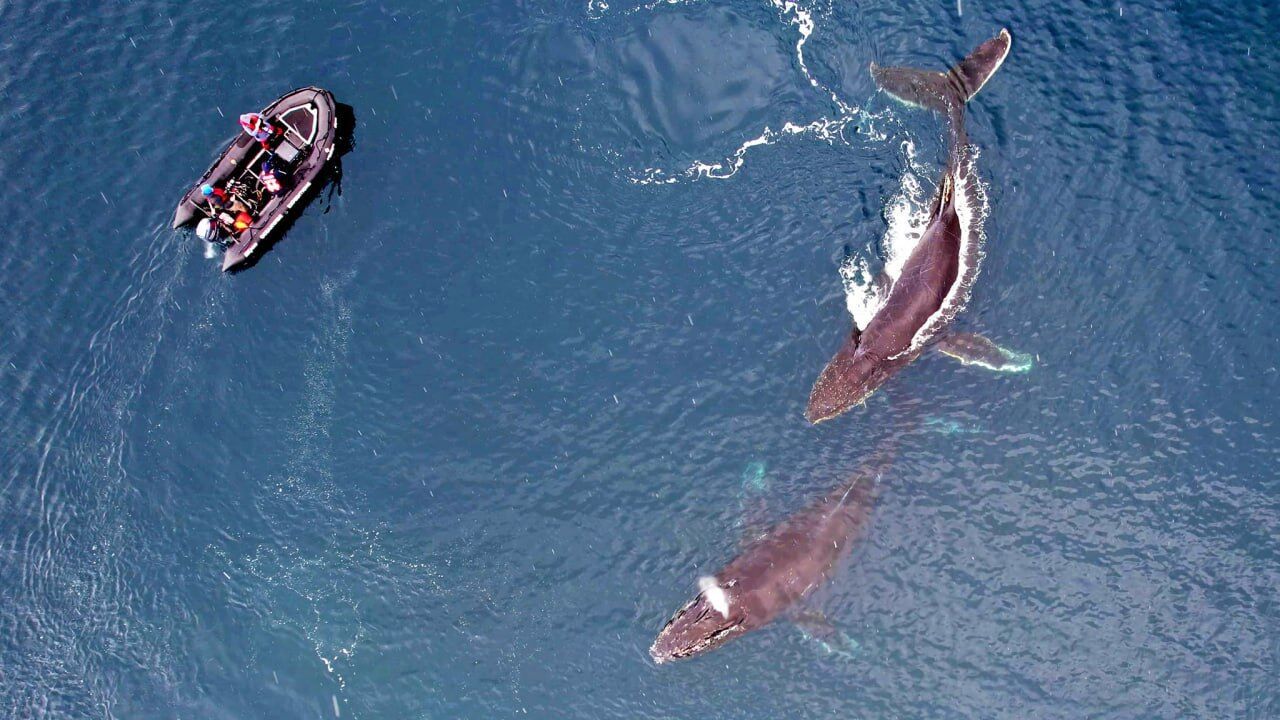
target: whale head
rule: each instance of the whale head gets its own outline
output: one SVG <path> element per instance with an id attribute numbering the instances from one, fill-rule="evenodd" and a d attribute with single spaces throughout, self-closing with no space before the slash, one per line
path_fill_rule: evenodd
<path id="1" fill-rule="evenodd" d="M 650 655 L 657 664 L 695 656 L 719 647 L 743 631 L 746 617 L 739 608 L 734 607 L 731 584 L 722 585 L 718 578 L 704 577 L 699 580 L 700 592 L 695 598 L 675 613 L 661 631 L 650 649 Z"/>
<path id="2" fill-rule="evenodd" d="M 891 376 L 895 370 L 904 363 L 900 360 L 885 360 L 872 353 L 859 351 L 858 335 L 855 331 L 824 369 L 813 386 L 805 414 L 809 422 L 814 424 L 836 417 L 856 405 L 863 402 Z"/>

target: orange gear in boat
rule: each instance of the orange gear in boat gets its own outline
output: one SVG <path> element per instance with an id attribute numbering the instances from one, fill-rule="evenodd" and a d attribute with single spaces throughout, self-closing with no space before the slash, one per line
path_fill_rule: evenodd
<path id="1" fill-rule="evenodd" d="M 245 230 L 253 223 L 253 217 L 246 212 L 240 212 L 235 219 L 233 227 L 237 233 L 243 232 Z"/>

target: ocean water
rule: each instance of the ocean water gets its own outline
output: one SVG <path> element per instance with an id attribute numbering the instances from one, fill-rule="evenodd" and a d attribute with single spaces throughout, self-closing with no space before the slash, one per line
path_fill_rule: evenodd
<path id="1" fill-rule="evenodd" d="M 0 183 L 5 190 L 0 313 L 0 718 L 1272 718 L 1280 716 L 1280 271 L 1276 259 L 1280 7 L 1270 2 L 600 2 L 203 4 L 17 1 L 0 4 Z M 1030 373 L 998 376 L 927 353 L 861 408 L 815 428 L 802 419 L 809 387 L 867 303 L 868 282 L 909 242 L 938 179 L 946 140 L 940 120 L 878 94 L 865 69 L 870 61 L 942 68 L 1005 25 L 1014 35 L 1011 57 L 974 102 L 968 120 L 989 202 L 985 264 L 957 325 L 1035 357 Z M 837 578 L 810 600 L 853 642 L 835 654 L 784 621 L 686 663 L 655 667 L 646 651 L 665 619 L 738 550 L 746 513 L 778 521 L 843 479 L 888 440 L 899 444 L 866 537 Z M 225 276 L 191 233 L 168 230 L 175 201 L 237 130 L 233 117 L 306 83 L 325 86 L 355 111 L 354 144 L 341 173 L 253 269 Z"/>

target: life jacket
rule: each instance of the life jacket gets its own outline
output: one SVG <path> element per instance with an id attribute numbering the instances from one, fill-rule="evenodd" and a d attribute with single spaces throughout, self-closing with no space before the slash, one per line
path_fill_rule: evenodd
<path id="1" fill-rule="evenodd" d="M 243 232 L 245 230 L 252 224 L 253 218 L 246 212 L 240 212 L 235 218 L 233 227 L 237 233 Z"/>
<path id="2" fill-rule="evenodd" d="M 274 194 L 278 193 L 282 190 L 282 186 L 272 171 L 267 171 L 262 174 L 261 179 L 264 186 L 268 191 Z"/>

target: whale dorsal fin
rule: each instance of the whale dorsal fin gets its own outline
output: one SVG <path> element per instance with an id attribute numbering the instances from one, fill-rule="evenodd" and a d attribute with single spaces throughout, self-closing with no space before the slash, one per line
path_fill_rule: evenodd
<path id="1" fill-rule="evenodd" d="M 936 341 L 935 346 L 942 353 L 958 360 L 965 365 L 976 365 L 997 372 L 1021 373 L 1029 371 L 1035 364 L 1031 355 L 1014 351 L 1000 346 L 984 336 L 971 333 L 950 333 Z"/>

